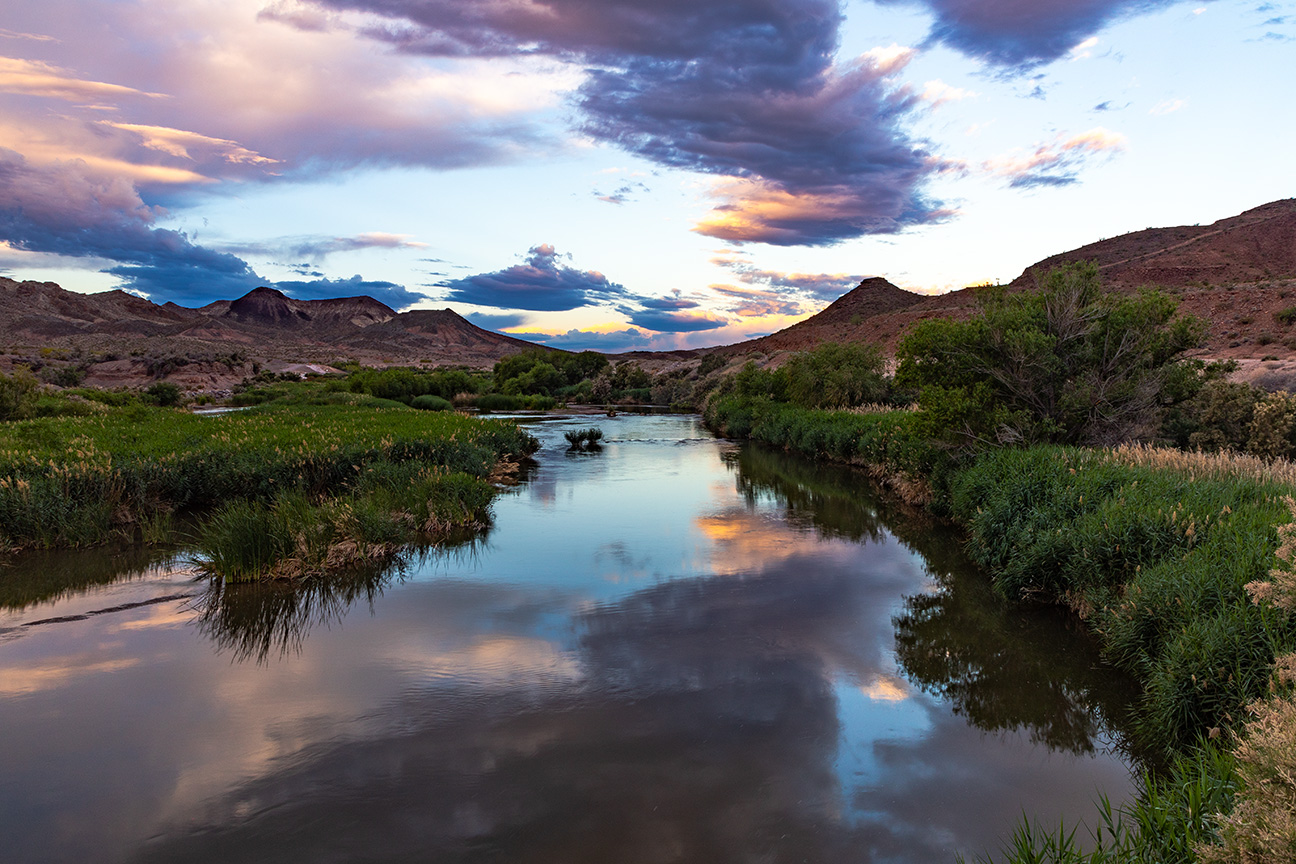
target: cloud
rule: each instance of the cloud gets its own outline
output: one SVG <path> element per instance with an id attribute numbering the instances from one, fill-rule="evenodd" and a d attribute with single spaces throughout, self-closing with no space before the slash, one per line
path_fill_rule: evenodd
<path id="1" fill-rule="evenodd" d="M 740 281 L 748 285 L 763 285 L 773 289 L 788 289 L 805 297 L 828 301 L 834 300 L 858 285 L 865 277 L 858 274 L 836 273 L 832 274 L 822 273 L 816 274 L 778 271 L 758 268 L 746 258 L 730 255 L 722 255 L 711 258 L 711 263 L 733 271 Z"/>
<path id="2" fill-rule="evenodd" d="M 498 314 L 475 312 L 471 312 L 463 316 L 475 325 L 488 330 L 498 331 L 508 328 L 521 326 L 527 323 L 527 316 L 520 314 L 510 314 L 506 313 Z"/>
<path id="3" fill-rule="evenodd" d="M 268 158 L 245 148 L 234 141 L 210 137 L 193 132 L 165 127 L 103 121 L 103 125 L 138 135 L 144 147 L 178 158 L 192 161 L 196 158 L 191 155 L 191 151 L 206 151 L 215 154 L 215 158 L 232 164 L 255 165 L 275 165 L 279 160 Z"/>
<path id="4" fill-rule="evenodd" d="M 696 308 L 700 304 L 696 301 L 682 298 L 677 295 L 669 298 L 644 298 L 639 300 L 639 305 L 647 309 L 662 311 L 676 311 L 685 309 Z"/>
<path id="5" fill-rule="evenodd" d="M 925 82 L 921 94 L 921 98 L 935 108 L 952 101 L 960 101 L 964 99 L 978 97 L 978 93 L 950 85 L 938 79 Z"/>
<path id="6" fill-rule="evenodd" d="M 369 296 L 397 310 L 427 299 L 426 295 L 410 291 L 403 286 L 393 282 L 366 280 L 357 274 L 349 278 L 319 279 L 312 281 L 283 281 L 274 283 L 277 288 L 292 297 L 303 300 L 310 300 L 348 297 Z"/>
<path id="7" fill-rule="evenodd" d="M 235 253 L 271 256 L 292 259 L 303 259 L 311 264 L 317 264 L 333 254 L 377 248 L 392 249 L 416 249 L 427 248 L 427 244 L 409 239 L 408 235 L 379 232 L 367 232 L 348 237 L 302 236 L 285 237 L 244 244 L 229 244 L 222 248 Z"/>
<path id="8" fill-rule="evenodd" d="M 696 313 L 659 311 L 654 309 L 636 310 L 623 310 L 633 325 L 649 330 L 666 333 L 686 333 L 713 330 L 726 326 L 729 322 L 725 319 L 708 312 L 700 312 Z"/>
<path id="9" fill-rule="evenodd" d="M 81 259 L 120 279 L 124 289 L 143 294 L 157 302 L 173 301 L 181 305 L 198 306 L 217 300 L 237 298 L 261 285 L 272 284 L 301 299 L 367 294 L 398 308 L 426 298 L 393 283 L 359 278 L 273 283 L 258 275 L 240 256 L 194 244 L 186 233 L 153 226 L 163 211 L 145 204 L 132 184 L 123 179 L 97 176 L 82 163 L 59 164 L 49 167 L 34 167 L 19 154 L 0 148 L 0 242 L 15 251 Z"/>
<path id="10" fill-rule="evenodd" d="M 634 200 L 629 197 L 639 191 L 649 191 L 646 184 L 641 183 L 627 184 L 623 185 L 617 189 L 610 195 L 602 195 L 597 190 L 593 193 L 597 199 L 607 203 L 618 204 L 623 204 Z"/>
<path id="11" fill-rule="evenodd" d="M 1070 52 L 1070 56 L 1072 60 L 1088 59 L 1092 57 L 1092 48 L 1096 47 L 1099 42 L 1098 37 L 1090 37 L 1072 48 Z"/>
<path id="12" fill-rule="evenodd" d="M 608 353 L 640 349 L 649 350 L 657 347 L 649 333 L 633 328 L 621 330 L 602 332 L 572 329 L 559 334 L 530 333 L 513 335 L 552 347 L 573 351 L 591 350 Z"/>
<path id="13" fill-rule="evenodd" d="M 987 172 L 1009 178 L 1009 186 L 1015 188 L 1030 188 L 1044 186 L 1062 186 L 1077 183 L 1079 171 L 1096 158 L 1108 157 L 1127 148 L 1127 138 L 1100 127 L 1096 128 L 1069 138 L 1060 136 L 1053 141 L 1039 144 L 1029 153 L 1014 153 L 986 161 L 983 166 Z"/>
<path id="14" fill-rule="evenodd" d="M 52 37 L 47 35 L 26 33 L 9 30 L 4 28 L 0 28 L 0 37 L 10 39 L 27 40 L 41 42 L 54 42 L 59 41 Z"/>
<path id="15" fill-rule="evenodd" d="M 258 286 L 258 277 L 241 258 L 194 245 L 184 233 L 152 226 L 160 212 L 144 204 L 132 185 L 121 178 L 96 178 L 75 162 L 43 169 L 31 166 L 20 154 L 0 149 L 0 238 L 20 250 L 118 263 L 105 271 L 121 278 L 129 289 L 173 299 L 200 297 L 216 299 L 238 296 Z"/>
<path id="16" fill-rule="evenodd" d="M 438 283 L 438 287 L 449 289 L 445 295 L 446 300 L 496 308 L 541 311 L 565 311 L 589 305 L 597 305 L 628 297 L 625 287 L 611 281 L 603 274 L 594 270 L 582 271 L 558 263 L 559 254 L 552 245 L 543 244 L 530 249 L 525 264 L 514 265 L 506 269 Z"/>
<path id="17" fill-rule="evenodd" d="M 694 230 L 734 242 L 763 242 L 784 245 L 825 245 L 866 234 L 889 233 L 942 218 L 944 213 L 923 194 L 931 169 L 923 144 L 910 140 L 901 123 L 922 100 L 892 79 L 914 52 L 894 45 L 839 65 L 835 61 L 842 15 L 838 0 L 712 0 L 703 4 L 650 0 L 548 0 L 544 3 L 466 3 L 454 0 L 317 0 L 311 6 L 326 13 L 377 16 L 383 21 L 362 31 L 405 52 L 456 58 L 548 57 L 581 66 L 587 73 L 573 95 L 579 132 L 665 166 L 726 178 L 717 209 Z M 617 204 L 625 198 L 614 193 L 604 199 Z M 815 217 L 827 201 L 832 212 Z"/>
<path id="18" fill-rule="evenodd" d="M 1172 113 L 1179 110 L 1187 105 L 1187 101 L 1182 99 L 1173 99 L 1171 100 L 1163 100 L 1150 109 L 1149 113 L 1155 116 L 1160 116 Z"/>
<path id="19" fill-rule="evenodd" d="M 1083 56 L 1093 35 L 1115 21 L 1174 5 L 1180 0 L 878 0 L 884 4 L 925 6 L 935 17 L 927 39 L 928 44 L 942 44 L 1013 73 L 1025 72 L 1073 53 Z"/>
<path id="20" fill-rule="evenodd" d="M 709 289 L 733 301 L 727 308 L 730 312 L 744 318 L 777 315 L 792 316 L 801 314 L 804 310 L 800 302 L 788 298 L 776 291 L 723 284 L 712 284 Z"/>
<path id="21" fill-rule="evenodd" d="M 76 102 L 130 96 L 161 98 L 162 94 L 145 92 L 126 86 L 82 79 L 67 70 L 46 63 L 6 57 L 0 57 L 0 92 L 4 92 Z"/>

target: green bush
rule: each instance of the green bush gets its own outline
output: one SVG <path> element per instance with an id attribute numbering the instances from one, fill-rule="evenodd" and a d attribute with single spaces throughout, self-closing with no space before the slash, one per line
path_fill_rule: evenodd
<path id="1" fill-rule="evenodd" d="M 451 402 L 439 396 L 431 395 L 422 395 L 414 398 L 410 403 L 410 407 L 420 410 L 429 411 L 440 411 L 453 410 L 453 406 Z"/>
<path id="2" fill-rule="evenodd" d="M 601 446 L 599 442 L 603 439 L 604 433 L 597 426 L 585 429 L 568 431 L 563 434 L 569 444 L 571 450 L 598 450 Z"/>
<path id="3" fill-rule="evenodd" d="M 805 408 L 848 408 L 863 404 L 884 402 L 889 396 L 890 388 L 884 375 L 885 363 L 881 352 L 876 346 L 866 343 L 841 344 L 828 342 L 810 351 L 794 354 L 782 368 L 785 379 L 786 399 Z"/>
<path id="4" fill-rule="evenodd" d="M 179 386 L 171 382 L 160 381 L 151 385 L 144 390 L 144 396 L 150 403 L 163 407 L 173 407 L 179 405 L 183 400 L 183 392 Z"/>
<path id="5" fill-rule="evenodd" d="M 26 368 L 20 367 L 15 369 L 11 375 L 0 374 L 0 421 L 20 420 L 34 416 L 40 385 L 34 375 Z"/>
<path id="6" fill-rule="evenodd" d="M 981 296 L 982 310 L 966 322 L 941 319 L 919 322 L 898 346 L 897 384 L 918 391 L 929 434 L 963 446 L 1041 442 L 1101 445 L 1148 437 L 1157 431 L 1168 406 L 1192 396 L 1201 383 L 1204 363 L 1179 360 L 1184 351 L 1200 343 L 1205 327 L 1195 319 L 1175 317 L 1176 301 L 1162 293 L 1145 291 L 1136 295 L 1102 294 L 1096 264 L 1079 262 L 1049 271 L 1036 291 L 1011 294 L 1001 289 L 987 289 Z"/>
<path id="7" fill-rule="evenodd" d="M 727 365 L 728 359 L 726 356 L 718 353 L 710 353 L 703 356 L 699 364 L 697 371 L 699 377 L 705 377 L 723 368 Z"/>
<path id="8" fill-rule="evenodd" d="M 1296 306 L 1287 307 L 1275 313 L 1273 317 L 1276 322 L 1286 326 L 1290 325 L 1296 321 Z"/>
<path id="9" fill-rule="evenodd" d="M 598 375 L 608 364 L 607 358 L 595 352 L 589 351 L 573 354 L 536 347 L 501 359 L 494 367 L 494 381 L 496 389 L 505 394 L 555 396 L 563 388 L 577 385 Z"/>

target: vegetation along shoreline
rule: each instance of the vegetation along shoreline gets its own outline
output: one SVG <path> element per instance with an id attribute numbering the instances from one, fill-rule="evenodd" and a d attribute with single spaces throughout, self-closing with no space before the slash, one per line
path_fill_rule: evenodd
<path id="1" fill-rule="evenodd" d="M 1295 468 L 1285 460 L 1296 441 L 1290 398 L 1224 381 L 1225 367 L 1182 358 L 1202 332 L 1198 322 L 1175 316 L 1175 303 L 1157 293 L 1117 296 L 1100 293 L 1095 266 L 1080 264 L 1054 270 L 1032 294 L 986 293 L 980 312 L 968 320 L 921 323 L 900 343 L 895 377 L 886 378 L 880 357 L 858 348 L 854 364 L 835 359 L 829 374 L 804 355 L 776 371 L 747 366 L 712 395 L 705 409 L 706 423 L 719 434 L 760 442 L 817 459 L 861 465 L 886 487 L 965 529 L 969 551 L 1007 602 L 1061 603 L 1076 612 L 1097 636 L 1110 663 L 1133 676 L 1142 692 L 1136 711 L 1136 736 L 1165 766 L 1144 772 L 1136 801 L 1122 809 L 1097 801 L 1092 837 L 1077 836 L 1076 828 L 1023 822 L 999 859 L 1012 862 L 1213 861 L 1278 862 L 1296 860 L 1296 618 Z M 1184 447 L 1130 445 L 1141 439 Z"/>

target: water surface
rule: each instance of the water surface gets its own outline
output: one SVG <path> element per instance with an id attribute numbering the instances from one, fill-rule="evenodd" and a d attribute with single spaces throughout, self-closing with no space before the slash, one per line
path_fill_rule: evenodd
<path id="1" fill-rule="evenodd" d="M 214 591 L 180 558 L 105 552 L 20 559 L 0 574 L 0 835 L 12 861 L 930 862 L 995 848 L 1025 810 L 1047 823 L 1087 816 L 1098 791 L 1123 801 L 1130 787 L 1119 732 L 1128 691 L 1099 664 L 1088 640 L 1063 618 L 1004 609 L 966 563 L 949 531 L 881 499 L 852 473 L 712 439 L 691 417 L 625 416 L 551 420 L 534 426 L 544 445 L 528 479 L 497 501 L 495 527 L 476 543 L 413 557 L 404 568 L 290 588 L 279 584 Z M 599 425 L 609 440 L 599 453 L 568 454 L 562 431 Z"/>

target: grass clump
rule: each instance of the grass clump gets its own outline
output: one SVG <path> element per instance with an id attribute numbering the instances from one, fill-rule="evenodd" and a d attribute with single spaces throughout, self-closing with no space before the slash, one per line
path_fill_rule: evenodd
<path id="1" fill-rule="evenodd" d="M 416 465 L 385 464 L 369 469 L 350 495 L 331 498 L 314 498 L 298 491 L 285 492 L 269 501 L 236 500 L 220 507 L 201 528 L 197 544 L 202 567 L 228 581 L 247 581 L 265 578 L 299 578 L 392 561 L 410 544 L 430 545 L 459 533 L 482 529 L 489 524 L 494 490 L 486 480 L 463 473 L 446 473 Z"/>
<path id="2" fill-rule="evenodd" d="M 601 449 L 601 444 L 604 434 L 600 428 L 592 427 L 586 429 L 568 431 L 563 434 L 569 444 L 569 450 L 584 450 L 595 451 Z"/>
<path id="3" fill-rule="evenodd" d="M 410 406 L 418 410 L 431 411 L 444 411 L 453 410 L 453 404 L 448 400 L 439 396 L 427 394 L 418 396 L 411 400 Z"/>
<path id="4" fill-rule="evenodd" d="M 1125 805 L 1116 808 L 1105 795 L 1098 798 L 1097 817 L 1088 837 L 1077 837 L 1077 826 L 1048 827 L 1024 818 L 997 857 L 979 856 L 974 861 L 984 864 L 997 860 L 1003 864 L 1132 864 L 1136 862 L 1187 864 L 1195 859 L 1195 851 L 1217 837 L 1215 815 L 1222 808 L 1228 807 L 1236 788 L 1234 759 L 1228 752 L 1209 743 L 1180 756 L 1164 774 L 1141 773 L 1135 799 Z"/>

